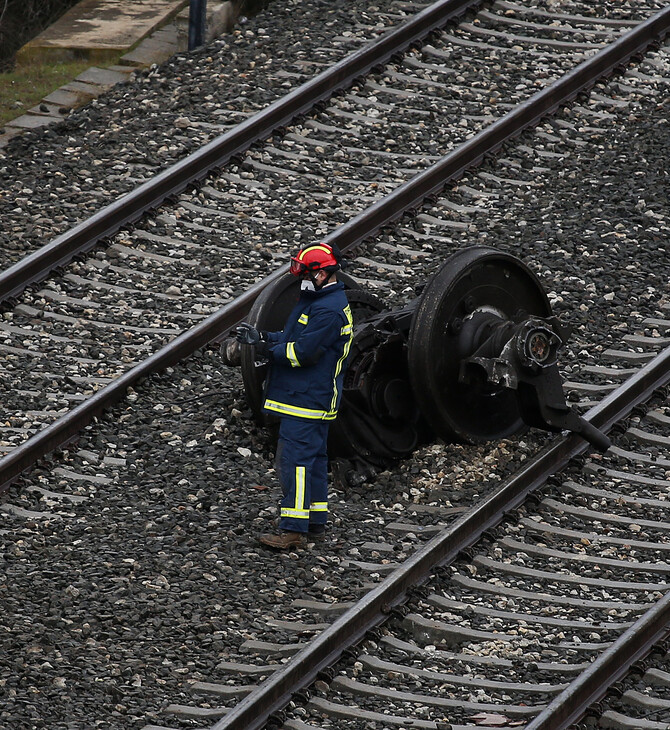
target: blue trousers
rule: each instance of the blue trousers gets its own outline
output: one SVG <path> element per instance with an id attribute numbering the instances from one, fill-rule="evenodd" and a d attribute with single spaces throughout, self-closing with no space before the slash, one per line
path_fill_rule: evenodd
<path id="1" fill-rule="evenodd" d="M 327 444 L 329 421 L 285 417 L 281 417 L 276 461 L 283 494 L 281 505 L 279 528 L 283 530 L 306 533 L 311 525 L 325 525 L 328 517 Z"/>

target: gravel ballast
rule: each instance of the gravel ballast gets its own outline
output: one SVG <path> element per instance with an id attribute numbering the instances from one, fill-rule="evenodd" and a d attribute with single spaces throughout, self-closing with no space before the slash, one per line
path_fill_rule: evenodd
<path id="1" fill-rule="evenodd" d="M 233 32 L 196 51 L 176 56 L 161 66 L 142 71 L 51 128 L 15 137 L 0 153 L 0 217 L 4 223 L 0 236 L 0 264 L 3 268 L 63 232 L 218 135 L 357 48 L 360 44 L 399 22 L 406 13 L 391 0 L 381 0 L 373 5 L 362 0 L 336 4 L 322 0 L 290 0 L 272 3 L 261 15 L 243 20 Z"/>
<path id="2" fill-rule="evenodd" d="M 425 538 L 417 532 L 401 533 L 390 558 L 378 545 L 388 543 L 388 524 L 406 521 L 420 526 L 449 522 L 449 509 L 466 506 L 498 485 L 502 477 L 547 440 L 537 431 L 499 443 L 480 446 L 429 445 L 369 485 L 333 491 L 333 529 L 325 541 L 294 553 L 277 554 L 260 549 L 255 537 L 276 515 L 277 484 L 272 468 L 272 443 L 253 423 L 245 404 L 238 372 L 222 367 L 215 351 L 205 351 L 163 376 L 156 376 L 84 434 L 77 444 L 24 477 L 5 497 L 0 535 L 5 567 L 1 589 L 3 645 L 0 652 L 1 724 L 14 728 L 139 728 L 149 722 L 176 726 L 177 721 L 159 714 L 168 703 L 192 703 L 191 681 L 253 681 L 231 675 L 220 662 L 273 663 L 282 659 L 281 651 L 257 654 L 246 642 L 305 642 L 312 631 L 296 634 L 273 622 L 286 619 L 315 625 L 319 619 L 293 602 L 307 598 L 328 603 L 348 603 L 384 575 L 357 567 L 353 560 L 384 566 L 411 553 Z M 612 102 L 600 110 L 585 103 L 522 137 L 440 197 L 434 207 L 380 235 L 386 259 L 373 242 L 359 251 L 352 273 L 381 281 L 389 303 L 401 303 L 455 249 L 472 244 L 494 245 L 521 256 L 540 277 L 558 314 L 574 324 L 575 332 L 561 355 L 562 374 L 569 379 L 596 385 L 607 379 L 586 369 L 603 363 L 607 349 L 627 349 L 625 337 L 638 333 L 660 341 L 668 329 L 644 319 L 668 317 L 668 143 L 668 49 L 666 45 L 621 81 L 638 89 L 635 103 L 622 112 Z M 104 101 L 68 121 L 78 166 L 87 123 L 93 124 L 91 161 L 106 143 L 96 147 L 108 110 Z M 17 142 L 8 150 L 37 176 L 40 162 L 25 162 L 30 149 Z M 77 196 L 71 188 L 62 202 L 65 228 Z M 468 225 L 449 230 L 453 206 L 473 208 L 457 218 Z M 45 230 L 38 221 L 22 241 L 37 241 Z M 605 97 L 617 88 L 615 81 L 594 90 Z M 24 214 L 17 213 L 13 223 L 23 231 Z M 120 169 L 120 186 L 133 184 Z M 142 82 L 150 90 L 157 81 L 147 76 Z M 418 509 L 421 504 L 441 508 L 443 512 Z"/>
<path id="3" fill-rule="evenodd" d="M 256 655 L 243 647 L 250 641 L 297 643 L 305 639 L 270 623 L 281 619 L 317 623 L 312 614 L 292 605 L 297 599 L 349 602 L 382 576 L 356 567 L 351 558 L 382 565 L 390 561 L 382 551 L 364 545 L 385 542 L 389 522 L 446 522 L 438 512 L 428 518 L 412 504 L 434 504 L 446 509 L 467 504 L 497 485 L 501 476 L 547 440 L 536 431 L 510 441 L 476 447 L 430 445 L 368 486 L 333 493 L 333 529 L 326 541 L 287 555 L 261 551 L 255 537 L 274 518 L 277 489 L 272 469 L 272 444 L 253 424 L 244 402 L 238 374 L 222 367 L 215 352 L 205 353 L 142 386 L 137 394 L 85 434 L 76 447 L 29 475 L 7 495 L 7 502 L 29 511 L 59 513 L 60 518 L 11 512 L 3 521 L 5 644 L 2 654 L 0 676 L 6 700 L 0 719 L 11 727 L 141 727 L 169 703 L 191 703 L 190 681 L 218 681 L 231 677 L 218 662 L 272 663 L 282 654 Z M 598 151 L 580 145 L 560 158 L 548 157 L 532 171 L 532 186 L 498 187 L 498 194 L 451 245 L 419 218 L 402 222 L 404 233 L 384 231 L 381 242 L 416 246 L 416 240 L 438 256 L 414 258 L 412 275 L 395 275 L 385 268 L 375 274 L 391 283 L 397 300 L 409 297 L 409 289 L 428 275 L 451 249 L 470 243 L 489 243 L 520 254 L 541 277 L 559 314 L 572 320 L 577 330 L 561 357 L 564 375 L 581 381 L 590 377 L 585 368 L 601 361 L 606 348 L 621 347 L 625 336 L 636 333 L 659 337 L 664 331 L 643 326 L 644 317 L 660 317 L 668 303 L 665 202 L 668 192 L 665 147 L 668 134 L 666 81 L 654 83 L 620 119 L 605 117 L 597 124 L 578 121 L 573 110 L 559 119 L 574 124 Z M 463 178 L 453 192 L 465 196 L 481 185 L 491 186 L 491 175 L 507 177 L 505 160 L 515 160 L 540 139 L 559 150 L 556 122 L 549 122 L 508 147 L 500 157 Z M 410 553 L 422 538 L 411 532 L 400 539 L 395 561 Z M 651 60 L 663 65 L 668 63 L 665 49 Z M 646 76 L 653 68 L 643 63 L 635 72 Z M 184 401 L 201 396 L 206 388 L 216 394 L 202 400 Z M 373 246 L 360 254 L 373 259 Z"/>

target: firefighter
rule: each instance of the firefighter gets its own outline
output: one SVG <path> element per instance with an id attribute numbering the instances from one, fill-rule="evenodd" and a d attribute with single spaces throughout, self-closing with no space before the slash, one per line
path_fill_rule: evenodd
<path id="1" fill-rule="evenodd" d="M 236 329 L 236 338 L 241 343 L 254 346 L 257 354 L 268 359 L 270 366 L 265 388 L 264 410 L 281 417 L 276 461 L 283 494 L 278 533 L 267 533 L 260 536 L 261 543 L 277 549 L 285 549 L 303 544 L 307 535 L 316 538 L 324 535 L 328 516 L 327 441 L 329 425 L 337 416 L 347 358 L 353 336 L 353 320 L 342 282 L 337 281 L 337 272 L 341 267 L 341 255 L 328 244 L 319 243 L 303 247 L 291 260 L 290 272 L 301 279 L 300 297 L 282 332 L 263 332 L 244 322 Z"/>

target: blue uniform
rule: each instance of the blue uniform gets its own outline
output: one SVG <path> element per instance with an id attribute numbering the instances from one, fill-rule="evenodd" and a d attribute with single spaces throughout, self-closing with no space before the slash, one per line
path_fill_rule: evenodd
<path id="1" fill-rule="evenodd" d="M 353 320 L 342 282 L 336 282 L 317 291 L 302 291 L 298 303 L 291 313 L 283 331 L 266 334 L 271 365 L 265 391 L 264 410 L 281 417 L 277 461 L 283 492 L 279 529 L 297 532 L 307 532 L 310 524 L 323 525 L 327 520 L 327 458 L 326 447 L 329 424 L 336 417 L 342 393 L 342 383 L 353 332 Z"/>

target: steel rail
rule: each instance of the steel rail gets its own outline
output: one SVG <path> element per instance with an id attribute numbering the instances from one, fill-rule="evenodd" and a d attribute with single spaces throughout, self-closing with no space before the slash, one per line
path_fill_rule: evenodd
<path id="1" fill-rule="evenodd" d="M 439 0 L 397 28 L 391 30 L 291 92 L 156 176 L 4 271 L 0 273 L 0 303 L 16 296 L 28 285 L 42 279 L 54 268 L 67 264 L 73 257 L 90 249 L 101 239 L 114 234 L 122 227 L 139 219 L 143 213 L 161 204 L 165 199 L 182 191 L 189 185 L 269 136 L 277 129 L 290 123 L 336 92 L 348 87 L 358 78 L 380 65 L 456 17 L 481 4 L 484 0 Z"/>
<path id="2" fill-rule="evenodd" d="M 655 644 L 661 641 L 670 634 L 670 590 L 650 609 L 646 612 L 577 678 L 559 695 L 532 721 L 523 730 L 566 730 L 584 715 L 588 708 L 603 697 L 610 686 L 625 675 L 634 663 L 648 654 Z"/>
<path id="3" fill-rule="evenodd" d="M 651 18 L 637 26 L 613 43 L 582 63 L 567 75 L 533 96 L 526 102 L 468 140 L 433 165 L 417 175 L 324 238 L 326 242 L 338 245 L 345 254 L 386 224 L 419 205 L 430 195 L 496 150 L 506 141 L 592 84 L 601 76 L 627 60 L 667 33 L 670 27 L 670 5 Z M 0 460 L 0 491 L 40 458 L 66 443 L 103 411 L 123 398 L 127 389 L 152 372 L 157 372 L 187 357 L 201 347 L 219 337 L 247 314 L 260 291 L 287 270 L 283 267 L 252 287 L 234 301 L 184 333 L 43 430 L 31 437 Z M 436 3 L 444 7 L 446 2 Z"/>
<path id="4" fill-rule="evenodd" d="M 497 525 L 507 513 L 519 507 L 525 499 L 551 476 L 565 467 L 571 459 L 585 451 L 588 445 L 574 433 L 559 438 L 501 485 L 497 491 L 456 521 L 428 543 L 387 578 L 320 634 L 288 663 L 244 699 L 209 730 L 257 730 L 265 724 L 272 714 L 282 709 L 296 692 L 309 686 L 317 678 L 318 673 L 338 660 L 345 650 L 357 644 L 370 629 L 384 622 L 392 609 L 403 603 L 410 588 L 424 583 L 436 567 L 449 564 L 464 550 L 476 543 L 485 531 Z M 670 348 L 668 348 L 586 414 L 585 418 L 606 433 L 615 423 L 628 415 L 635 406 L 648 400 L 657 388 L 664 387 L 670 380 Z M 542 724 L 542 730 L 559 730 L 568 725 Z M 661 620 L 667 621 L 668 606 L 666 602 L 659 613 Z M 616 658 L 602 658 L 610 668 L 616 665 Z M 635 637 L 626 643 L 634 646 Z"/>
<path id="5" fill-rule="evenodd" d="M 288 266 L 284 266 L 254 285 L 233 301 L 180 335 L 156 352 L 132 368 L 44 429 L 25 441 L 0 460 L 0 494 L 20 474 L 45 455 L 67 443 L 105 410 L 124 398 L 128 389 L 150 374 L 161 371 L 187 357 L 216 338 L 243 318 L 263 289 L 288 271 Z"/>
<path id="6" fill-rule="evenodd" d="M 448 181 L 456 179 L 468 168 L 481 162 L 485 156 L 494 153 L 505 143 L 590 87 L 597 81 L 645 50 L 649 45 L 662 39 L 670 31 L 670 4 L 649 19 L 636 26 L 617 40 L 577 66 L 565 75 L 527 100 L 456 148 L 436 163 L 397 188 L 358 216 L 347 222 L 323 240 L 330 243 L 336 242 L 343 251 L 349 243 L 371 235 L 384 225 L 421 203 L 424 199 L 441 190 Z"/>

